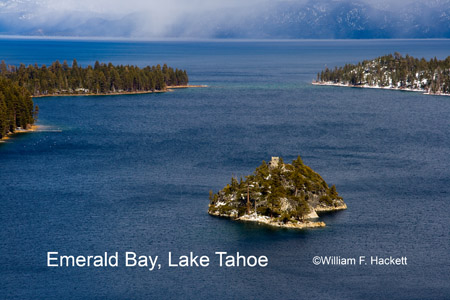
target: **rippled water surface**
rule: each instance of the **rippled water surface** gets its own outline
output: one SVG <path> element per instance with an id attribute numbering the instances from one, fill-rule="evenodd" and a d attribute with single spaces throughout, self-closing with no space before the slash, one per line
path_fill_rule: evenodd
<path id="1" fill-rule="evenodd" d="M 321 69 L 395 52 L 419 56 L 444 58 L 449 55 L 450 40 L 410 41 L 184 42 L 108 42 L 0 40 L 0 57 L 10 64 L 76 60 L 84 66 L 99 61 L 142 66 L 163 63 L 188 70 L 192 84 L 208 84 L 208 88 L 186 89 L 165 93 L 125 96 L 39 98 L 41 132 L 19 135 L 0 146 L 0 298 L 34 299 L 103 298 L 162 299 L 166 298 L 217 299 L 223 298 L 286 299 L 448 299 L 450 292 L 449 198 L 450 194 L 450 98 L 407 92 L 312 86 L 310 82 Z M 250 174 L 262 161 L 276 155 L 289 161 L 299 155 L 330 184 L 335 184 L 348 205 L 348 210 L 323 216 L 327 228 L 301 231 L 276 229 L 211 217 L 207 213 L 208 191 L 221 189 L 232 177 Z M 135 251 L 140 255 L 159 255 L 163 268 L 152 272 L 144 268 L 46 268 L 46 255 L 49 250 L 71 255 L 94 255 L 109 252 Z M 408 266 L 314 266 L 313 256 L 370 257 L 408 257 Z M 265 268 L 219 268 L 214 251 L 268 256 L 270 265 Z M 176 255 L 193 253 L 210 256 L 214 263 L 208 268 L 167 268 L 167 254 L 170 250 Z"/>

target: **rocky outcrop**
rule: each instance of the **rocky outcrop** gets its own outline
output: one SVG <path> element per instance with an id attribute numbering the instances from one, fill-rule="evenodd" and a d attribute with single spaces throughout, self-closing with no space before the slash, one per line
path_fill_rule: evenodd
<path id="1" fill-rule="evenodd" d="M 325 212 L 336 211 L 343 210 L 347 209 L 347 205 L 344 203 L 341 204 L 336 206 L 317 206 L 314 208 L 315 212 Z"/>

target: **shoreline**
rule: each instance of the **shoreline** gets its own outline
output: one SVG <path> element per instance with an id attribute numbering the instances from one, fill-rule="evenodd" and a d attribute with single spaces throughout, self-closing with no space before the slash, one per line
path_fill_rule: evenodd
<path id="1" fill-rule="evenodd" d="M 197 88 L 202 88 L 209 87 L 206 85 L 179 85 L 177 86 L 168 86 L 163 90 L 147 91 L 125 92 L 103 93 L 96 94 L 94 93 L 69 94 L 54 94 L 31 96 L 31 98 L 57 97 L 63 97 L 86 96 L 105 96 L 128 95 L 132 95 L 154 93 L 172 92 L 174 89 Z M 30 129 L 16 129 L 16 131 L 12 133 L 7 133 L 4 137 L 0 138 L 0 143 L 4 143 L 5 141 L 9 139 L 16 134 L 23 133 L 27 133 L 36 131 L 39 129 L 39 125 L 31 125 Z"/>
<path id="2" fill-rule="evenodd" d="M 347 209 L 347 205 L 345 203 L 342 205 L 330 207 L 322 206 L 317 206 L 314 208 L 315 212 L 319 212 L 317 213 L 324 212 L 330 212 L 335 211 L 346 210 Z"/>
<path id="3" fill-rule="evenodd" d="M 311 207 L 311 211 L 309 215 L 302 221 L 295 222 L 289 221 L 284 223 L 274 218 L 267 216 L 262 215 L 258 215 L 254 213 L 246 214 L 241 216 L 237 216 L 237 211 L 234 212 L 236 213 L 228 214 L 221 213 L 217 210 L 213 211 L 208 210 L 208 214 L 212 216 L 233 219 L 231 220 L 246 222 L 252 222 L 262 224 L 279 228 L 300 229 L 315 228 L 319 228 L 326 227 L 326 223 L 322 221 L 311 221 L 311 219 L 317 219 L 321 217 L 316 213 L 339 211 L 347 209 L 347 206 L 344 202 L 342 205 L 334 206 L 317 206 L 314 208 Z"/>
<path id="4" fill-rule="evenodd" d="M 425 95 L 447 96 L 450 96 L 450 94 L 442 93 L 430 93 L 425 90 L 421 89 L 404 88 L 384 87 L 379 86 L 361 85 L 354 85 L 341 83 L 329 82 L 320 82 L 314 81 L 313 80 L 312 85 L 325 86 L 345 87 L 356 88 L 361 88 L 378 89 L 389 90 L 400 91 L 415 92 L 419 92 Z"/>
<path id="5" fill-rule="evenodd" d="M 326 227 L 325 223 L 321 221 L 305 221 L 296 223 L 290 222 L 291 221 L 285 223 L 277 221 L 274 221 L 272 218 L 263 216 L 259 216 L 252 214 L 254 215 L 245 215 L 238 218 L 236 220 L 240 221 L 249 222 L 254 222 L 262 224 L 264 224 L 275 227 L 284 228 L 302 229 L 309 228 L 319 228 Z"/>
<path id="6" fill-rule="evenodd" d="M 231 216 L 225 214 L 221 214 L 218 212 L 207 212 L 212 216 L 218 217 L 229 218 L 239 221 L 246 222 L 251 222 L 270 226 L 280 228 L 297 229 L 318 228 L 322 228 L 327 226 L 323 221 L 306 221 L 295 223 L 290 221 L 285 223 L 279 221 L 275 221 L 274 219 L 267 216 L 257 215 L 253 214 L 247 215 L 247 214 L 240 217 L 234 218 Z"/>
<path id="7" fill-rule="evenodd" d="M 99 93 L 79 93 L 55 94 L 37 95 L 30 96 L 33 98 L 56 97 L 65 97 L 88 96 L 105 96 L 128 95 L 136 95 L 141 94 L 160 93 L 169 92 L 174 89 L 195 88 L 202 88 L 209 87 L 206 85 L 180 85 L 178 86 L 168 86 L 163 90 L 147 91 L 121 92 Z"/>
<path id="8" fill-rule="evenodd" d="M 40 127 L 40 125 L 31 125 L 29 129 L 16 129 L 16 131 L 7 133 L 6 136 L 5 136 L 0 139 L 0 143 L 4 143 L 6 141 L 10 139 L 15 135 L 17 134 L 34 132 L 38 131 Z"/>

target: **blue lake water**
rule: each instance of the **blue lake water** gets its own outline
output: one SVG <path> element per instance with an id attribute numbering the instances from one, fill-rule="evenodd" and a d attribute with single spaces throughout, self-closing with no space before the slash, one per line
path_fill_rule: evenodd
<path id="1" fill-rule="evenodd" d="M 197 299 L 275 299 L 447 299 L 450 295 L 450 118 L 450 98 L 395 91 L 312 86 L 310 82 L 321 69 L 395 52 L 417 56 L 444 58 L 450 54 L 450 40 L 422 40 L 246 42 L 120 42 L 21 40 L 0 40 L 0 58 L 10 64 L 49 63 L 57 59 L 72 61 L 75 57 L 82 66 L 99 61 L 143 66 L 164 63 L 189 70 L 191 84 L 208 84 L 208 88 L 178 90 L 166 93 L 126 96 L 62 97 L 34 99 L 40 108 L 39 124 L 45 131 L 15 136 L 9 143 L 0 144 L 0 299 L 67 299 L 71 298 L 154 299 L 176 298 Z M 303 231 L 276 229 L 211 217 L 207 213 L 209 189 L 216 191 L 229 182 L 232 175 L 243 176 L 272 156 L 281 156 L 288 162 L 298 155 L 336 189 L 348 204 L 348 210 L 323 216 L 327 228 Z M 112 252 L 134 251 L 140 255 L 159 255 L 163 268 L 152 272 L 145 268 L 46 268 L 47 251 L 57 251 L 63 255 L 94 255 Z M 314 266 L 313 256 L 369 257 L 407 257 L 408 266 Z M 265 268 L 219 268 L 214 251 L 268 256 L 270 264 Z M 168 251 L 178 255 L 193 253 L 211 256 L 213 263 L 207 268 L 167 268 Z"/>

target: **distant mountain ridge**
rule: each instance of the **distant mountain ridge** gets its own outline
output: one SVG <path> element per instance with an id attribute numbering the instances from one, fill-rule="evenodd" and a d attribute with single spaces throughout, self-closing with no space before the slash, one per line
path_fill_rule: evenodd
<path id="1" fill-rule="evenodd" d="M 241 9 L 234 8 L 187 12 L 177 18 L 170 19 L 157 31 L 151 31 L 152 26 L 143 24 L 143 20 L 148 19 L 147 12 L 137 12 L 120 15 L 111 15 L 89 12 L 65 13 L 67 12 L 52 13 L 51 21 L 38 13 L 46 10 L 36 1 L 18 0 L 12 4 L 7 2 L 0 2 L 0 34 L 9 35 L 81 36 L 128 37 L 150 38 L 159 37 L 182 38 L 247 38 L 270 39 L 361 39 L 388 38 L 450 38 L 450 0 L 411 1 L 402 3 L 382 0 L 371 2 L 363 0 L 332 0 L 280 1 L 266 2 L 258 7 L 247 6 Z"/>
<path id="2" fill-rule="evenodd" d="M 238 32 L 234 32 L 234 37 L 239 37 L 243 35 L 262 38 L 317 38 L 360 39 L 365 38 L 369 39 L 376 38 L 450 38 L 450 0 L 434 1 L 427 4 L 419 1 L 400 8 L 388 6 L 382 7 L 375 7 L 365 2 L 357 1 L 339 1 L 311 0 L 304 3 L 290 1 L 280 2 L 268 7 L 259 14 L 249 19 L 243 28 L 248 29 Z"/>

